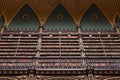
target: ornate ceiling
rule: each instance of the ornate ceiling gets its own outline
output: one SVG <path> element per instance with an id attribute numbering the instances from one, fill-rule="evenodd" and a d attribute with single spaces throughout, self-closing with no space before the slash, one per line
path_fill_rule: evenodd
<path id="1" fill-rule="evenodd" d="M 103 13 L 111 24 L 112 26 L 114 23 L 116 15 L 119 15 L 120 17 L 120 0 L 0 0 L 0 16 L 2 16 L 3 15 L 5 19 L 5 24 L 8 25 L 9 25 L 11 21 L 20 9 L 26 4 L 30 6 L 36 14 L 38 18 L 40 23 L 42 24 L 40 25 L 44 25 L 47 19 L 50 14 L 55 8 L 56 6 L 60 4 L 63 5 L 73 18 L 75 22 L 76 25 L 79 25 L 84 14 L 87 10 L 92 4 L 96 4 L 97 6 Z"/>

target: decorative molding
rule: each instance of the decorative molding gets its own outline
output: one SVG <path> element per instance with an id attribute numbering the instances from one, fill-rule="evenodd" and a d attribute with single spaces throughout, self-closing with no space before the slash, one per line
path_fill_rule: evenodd
<path id="1" fill-rule="evenodd" d="M 8 22 L 7 20 L 6 26 L 7 24 L 7 28 L 11 22 L 16 15 L 19 11 L 24 5 L 24 3 L 20 4 L 22 5 L 19 5 L 18 9 L 16 10 L 9 20 Z"/>
<path id="2" fill-rule="evenodd" d="M 107 19 L 112 26 L 114 23 L 115 18 L 116 14 L 116 11 L 119 16 L 120 14 L 120 0 L 110 0 L 112 1 L 106 0 L 108 1 L 104 0 L 105 1 L 97 0 L 88 0 L 90 1 L 86 0 L 83 1 L 79 0 L 69 0 L 71 1 L 65 0 L 52 0 L 52 1 L 50 4 L 48 0 L 35 0 L 37 1 L 29 0 L 1 0 L 0 3 L 1 8 L 0 11 L 3 11 L 5 16 L 4 15 L 5 20 L 5 24 L 9 25 L 12 20 L 19 10 L 26 4 L 30 6 L 33 10 L 37 16 L 39 20 L 39 22 L 43 25 L 44 25 L 49 15 L 54 9 L 56 6 L 60 4 L 63 5 L 72 17 L 75 23 L 76 24 L 80 24 L 82 18 L 87 9 L 93 4 L 96 4 L 99 9 L 100 9 Z M 7 3 L 10 2 L 11 2 L 11 4 Z"/>
<path id="3" fill-rule="evenodd" d="M 56 16 L 56 18 L 59 22 L 60 21 L 64 19 L 64 15 L 60 13 L 59 12 Z"/>
<path id="4" fill-rule="evenodd" d="M 96 4 L 97 6 L 101 11 L 111 25 L 113 28 L 114 26 L 113 25 L 114 23 L 113 18 L 114 20 L 114 16 L 116 12 L 115 5 L 114 6 L 115 0 L 111 0 L 113 1 L 96 1 Z M 107 6 L 106 7 L 106 5 L 107 5 Z"/>
<path id="5" fill-rule="evenodd" d="M 49 14 L 48 14 L 43 22 L 43 24 L 44 26 L 46 22 L 50 15 L 55 9 L 55 8 L 60 4 L 56 2 L 56 3 L 52 8 L 51 6 L 51 10 L 49 12 Z"/>
<path id="6" fill-rule="evenodd" d="M 116 17 L 119 16 L 120 17 L 117 11 L 114 16 L 114 19 L 113 20 L 115 24 Z"/>
<path id="7" fill-rule="evenodd" d="M 97 20 L 98 19 L 98 15 L 96 14 L 91 14 L 90 18 L 92 19 L 90 20 Z"/>
<path id="8" fill-rule="evenodd" d="M 30 19 L 30 15 L 28 13 L 24 13 L 22 16 L 22 19 L 26 21 Z"/>
<path id="9" fill-rule="evenodd" d="M 90 6 L 94 4 L 92 3 L 88 3 L 88 5 L 87 5 L 85 10 L 81 13 L 78 24 L 81 24 L 81 20 L 82 20 L 85 14 L 89 8 L 90 7 L 92 7 Z"/>

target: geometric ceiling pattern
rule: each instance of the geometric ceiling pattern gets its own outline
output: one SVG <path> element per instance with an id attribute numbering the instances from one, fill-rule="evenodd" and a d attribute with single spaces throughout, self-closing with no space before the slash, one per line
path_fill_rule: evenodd
<path id="1" fill-rule="evenodd" d="M 37 16 L 41 25 L 44 26 L 47 19 L 50 14 L 56 7 L 56 6 L 60 4 L 65 7 L 65 8 L 69 13 L 72 17 L 75 23 L 75 25 L 80 25 L 81 20 L 83 16 L 88 9 L 92 4 L 94 4 L 100 9 L 107 19 L 111 25 L 114 25 L 114 23 L 116 15 L 118 15 L 120 18 L 120 0 L 0 0 L 0 16 L 3 15 L 5 19 L 5 24 L 8 25 L 9 25 L 12 20 L 20 9 L 26 4 L 30 6 L 33 10 Z"/>

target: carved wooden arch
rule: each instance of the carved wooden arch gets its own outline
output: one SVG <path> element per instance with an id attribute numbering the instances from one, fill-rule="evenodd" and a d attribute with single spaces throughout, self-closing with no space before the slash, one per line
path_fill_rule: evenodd
<path id="1" fill-rule="evenodd" d="M 112 22 L 109 17 L 108 15 L 107 17 L 107 13 L 101 8 L 103 6 L 99 6 L 98 3 L 94 3 L 97 7 L 102 13 L 105 17 L 112 27 L 113 28 L 114 28 L 113 24 L 114 25 L 113 19 Z"/>
<path id="2" fill-rule="evenodd" d="M 48 13 L 47 17 L 45 17 L 44 22 L 43 21 L 42 26 L 44 26 L 47 21 L 47 19 L 48 19 L 50 15 L 58 5 L 59 3 L 57 5 L 57 3 L 53 6 L 55 7 L 51 9 Z"/>
<path id="3" fill-rule="evenodd" d="M 79 27 L 81 24 L 81 22 L 86 12 L 88 11 L 89 7 L 92 7 L 90 6 L 94 3 L 90 3 L 86 9 L 87 10 L 85 10 L 82 12 L 78 22 Z"/>
<path id="4" fill-rule="evenodd" d="M 113 27 L 113 23 L 112 23 L 107 15 L 108 14 L 104 14 L 106 13 L 95 3 L 92 3 L 88 8 L 88 10 L 87 8 L 80 20 L 80 23 L 78 24 L 80 24 L 85 14 L 92 5 L 98 6 L 97 7 L 102 13 L 105 17 L 112 27 Z"/>
<path id="5" fill-rule="evenodd" d="M 69 14 L 73 20 L 75 25 L 77 26 L 78 23 L 77 23 L 76 19 L 68 7 L 65 7 L 68 5 L 65 5 L 63 1 L 63 4 L 61 0 L 61 4 Z"/>
<path id="6" fill-rule="evenodd" d="M 40 21 L 38 17 L 38 15 L 34 8 L 30 7 L 32 6 L 30 5 L 26 2 L 24 3 L 17 9 L 15 13 L 11 18 L 6 24 L 7 26 L 8 27 L 10 23 L 11 23 L 13 19 L 22 8 L 26 5 L 28 6 L 33 10 L 39 21 L 40 24 Z"/>
<path id="7" fill-rule="evenodd" d="M 117 11 L 114 16 L 114 21 L 113 19 L 115 25 L 116 16 L 117 18 L 117 15 L 120 19 L 120 15 L 118 13 Z"/>
<path id="8" fill-rule="evenodd" d="M 39 20 L 39 24 L 41 24 L 41 21 L 40 20 L 41 20 L 38 13 L 37 12 L 32 5 L 33 4 L 28 3 L 27 4 L 34 12 L 37 17 L 38 21 Z M 23 7 L 24 7 L 24 6 L 23 5 Z"/>
<path id="9" fill-rule="evenodd" d="M 0 15 L 0 18 L 3 17 L 5 22 L 4 24 L 6 24 L 7 21 L 6 16 L 4 12 L 3 11 Z"/>
<path id="10" fill-rule="evenodd" d="M 69 10 L 65 7 L 66 6 L 61 3 L 63 2 L 60 2 L 53 7 L 55 8 L 51 8 L 53 9 L 49 12 L 49 16 L 48 14 L 45 20 L 44 24 L 45 26 L 45 24 L 47 21 L 47 20 L 51 14 L 55 9 L 57 7 L 60 5 L 63 6 L 68 13 L 71 17 L 73 20 L 75 25 L 75 19 L 71 14 Z"/>

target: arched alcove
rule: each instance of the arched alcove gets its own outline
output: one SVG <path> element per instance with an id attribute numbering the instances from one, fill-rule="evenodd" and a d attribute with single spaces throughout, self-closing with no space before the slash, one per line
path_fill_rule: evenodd
<path id="1" fill-rule="evenodd" d="M 107 30 L 111 29 L 112 31 L 112 27 L 104 15 L 100 10 L 95 4 L 92 4 L 88 9 L 84 15 L 81 21 L 81 29 L 83 30 L 87 29 L 88 30 L 92 29 L 91 30 L 95 29 L 99 30 L 103 30 L 107 29 Z"/>
<path id="2" fill-rule="evenodd" d="M 54 29 L 60 30 L 59 29 L 61 30 L 68 29 L 75 29 L 75 25 L 73 20 L 71 16 L 67 11 L 62 5 L 58 5 L 49 16 L 44 27 L 46 28 L 44 29 L 51 29 L 49 30 Z"/>
<path id="3" fill-rule="evenodd" d="M 118 26 L 118 27 L 120 31 L 120 19 L 118 15 L 117 14 L 115 21 L 115 22 Z"/>
<path id="4" fill-rule="evenodd" d="M 19 28 L 19 30 L 20 30 L 24 29 L 22 30 L 27 29 L 32 29 L 30 30 L 34 29 L 38 29 L 40 24 L 39 25 L 39 21 L 36 15 L 32 9 L 27 5 L 24 5 L 16 15 L 11 22 L 8 28 L 8 29 Z"/>
<path id="5" fill-rule="evenodd" d="M 2 15 L 0 18 L 0 29 L 3 24 L 4 26 L 5 21 L 4 17 Z"/>

